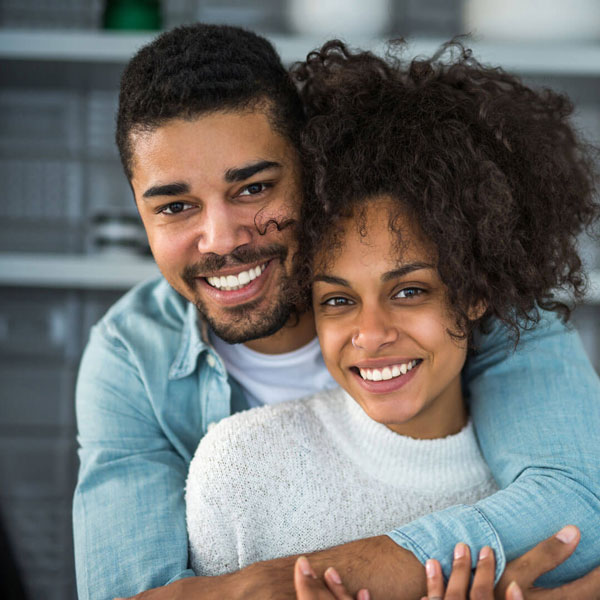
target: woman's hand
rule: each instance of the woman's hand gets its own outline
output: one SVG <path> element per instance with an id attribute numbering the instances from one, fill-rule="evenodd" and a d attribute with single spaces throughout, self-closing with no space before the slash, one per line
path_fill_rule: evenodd
<path id="1" fill-rule="evenodd" d="M 469 587 L 471 580 L 471 556 L 469 547 L 462 543 L 458 543 L 455 548 L 453 566 L 447 588 L 445 586 L 440 563 L 434 559 L 428 560 L 426 564 L 427 584 L 427 596 L 421 600 L 464 600 L 468 598 L 480 600 L 494 600 L 494 586 L 495 564 L 493 552 L 487 545 L 480 551 L 477 565 L 470 592 Z M 522 593 L 517 583 L 513 582 L 506 590 L 506 600 L 523 600 Z"/>
<path id="2" fill-rule="evenodd" d="M 349 594 L 343 584 L 339 575 L 335 569 L 331 567 L 326 570 L 324 574 L 325 583 L 318 578 L 309 563 L 306 557 L 301 557 L 296 560 L 294 571 L 294 582 L 297 598 L 297 600 L 354 600 L 353 596 Z M 364 589 L 357 593 L 356 600 L 370 600 L 370 596 L 368 590 Z"/>

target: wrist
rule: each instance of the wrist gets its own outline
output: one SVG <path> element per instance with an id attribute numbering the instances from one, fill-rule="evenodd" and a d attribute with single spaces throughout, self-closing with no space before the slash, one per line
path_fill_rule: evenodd
<path id="1" fill-rule="evenodd" d="M 426 594 L 426 580 L 424 567 L 412 553 L 398 545 L 389 536 L 379 536 L 353 542 L 309 555 L 310 562 L 319 577 L 323 576 L 324 571 L 331 566 L 337 568 L 350 594 L 356 594 L 359 589 L 366 588 L 376 597 L 393 598 L 398 600 L 420 598 Z"/>

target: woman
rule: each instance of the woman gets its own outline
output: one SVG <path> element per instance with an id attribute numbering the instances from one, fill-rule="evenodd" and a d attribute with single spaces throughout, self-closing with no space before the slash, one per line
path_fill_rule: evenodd
<path id="1" fill-rule="evenodd" d="M 330 43 L 297 69 L 310 118 L 304 137 L 307 178 L 298 269 L 298 281 L 311 283 L 312 305 L 325 364 L 341 388 L 309 399 L 251 410 L 220 422 L 202 441 L 190 468 L 187 487 L 188 517 L 192 565 L 198 574 L 211 575 L 231 571 L 260 560 L 309 551 L 384 532 L 423 513 L 459 503 L 472 503 L 497 489 L 479 451 L 468 417 L 461 388 L 461 373 L 468 351 L 476 351 L 474 334 L 494 318 L 512 331 L 517 344 L 521 328 L 533 326 L 541 319 L 538 307 L 570 314 L 567 306 L 553 296 L 557 288 L 569 289 L 577 299 L 583 292 L 583 280 L 574 237 L 599 215 L 592 198 L 592 168 L 566 121 L 568 103 L 553 93 L 535 93 L 501 71 L 483 68 L 464 53 L 448 65 L 436 57 L 404 65 L 389 58 L 388 63 L 367 53 L 349 54 L 341 43 Z"/>

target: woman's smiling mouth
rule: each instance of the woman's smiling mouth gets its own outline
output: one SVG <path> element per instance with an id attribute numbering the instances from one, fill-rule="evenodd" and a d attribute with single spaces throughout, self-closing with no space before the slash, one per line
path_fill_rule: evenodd
<path id="1" fill-rule="evenodd" d="M 393 364 L 380 368 L 363 368 L 355 367 L 358 371 L 363 380 L 374 381 L 390 380 L 404 375 L 410 371 L 422 361 L 422 359 L 414 359 L 410 361 L 397 364 Z"/>
<path id="2" fill-rule="evenodd" d="M 363 365 L 352 366 L 350 369 L 361 388 L 370 393 L 381 394 L 387 394 L 398 390 L 408 384 L 415 376 L 418 371 L 423 359 L 411 359 L 391 363 L 377 367 L 367 367 Z"/>

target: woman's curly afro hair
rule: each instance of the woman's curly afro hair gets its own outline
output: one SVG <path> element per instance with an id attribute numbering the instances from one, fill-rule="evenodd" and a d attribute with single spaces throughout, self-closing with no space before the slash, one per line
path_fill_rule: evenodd
<path id="1" fill-rule="evenodd" d="M 467 335 L 475 325 L 484 326 L 491 316 L 505 323 L 518 341 L 520 329 L 540 321 L 539 308 L 559 311 L 566 320 L 571 310 L 557 291 L 568 292 L 578 301 L 585 290 L 585 279 L 576 247 L 577 234 L 593 225 L 600 212 L 594 193 L 596 177 L 591 147 L 579 140 L 568 120 L 574 107 L 566 97 L 546 89 L 536 92 L 502 69 L 483 66 L 456 39 L 446 44 L 431 58 L 403 62 L 397 55 L 404 47 L 403 41 L 391 43 L 385 60 L 367 52 L 350 52 L 341 41 L 329 42 L 294 67 L 292 75 L 300 86 L 308 121 L 302 137 L 305 185 L 298 259 L 299 278 L 310 282 L 316 254 L 339 247 L 342 221 L 350 217 L 360 219 L 368 200 L 385 195 L 397 202 L 398 212 L 389 218 L 392 231 L 396 215 L 410 213 L 437 251 L 437 266 L 461 335 Z M 473 323 L 468 316 L 470 307 L 487 306 L 484 316 Z"/>

